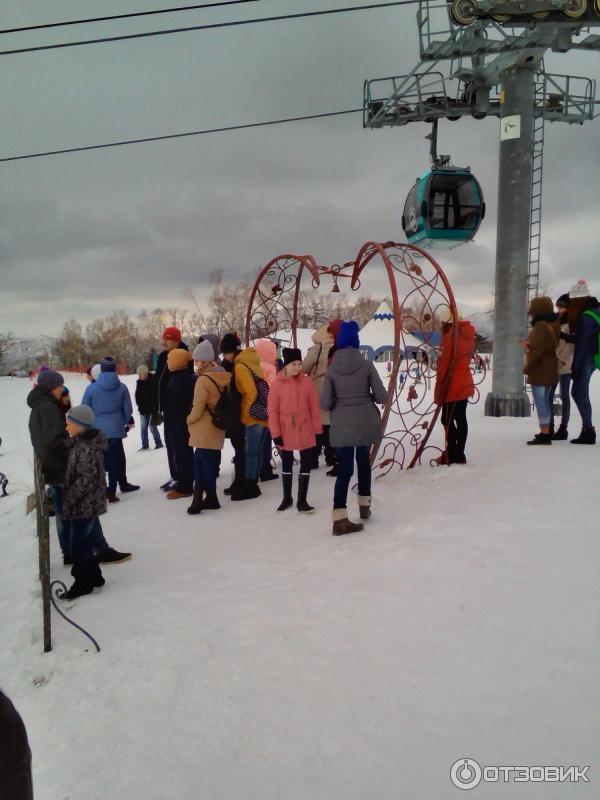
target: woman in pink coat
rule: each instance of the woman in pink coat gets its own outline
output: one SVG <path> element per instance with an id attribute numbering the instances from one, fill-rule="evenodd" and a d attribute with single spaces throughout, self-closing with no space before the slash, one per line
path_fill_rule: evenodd
<path id="1" fill-rule="evenodd" d="M 274 442 L 280 450 L 282 465 L 283 499 L 277 511 L 283 511 L 293 505 L 292 491 L 294 450 L 300 451 L 300 473 L 298 483 L 298 495 L 297 508 L 299 512 L 309 513 L 315 510 L 307 503 L 307 495 L 316 442 L 316 436 L 322 432 L 322 427 L 318 396 L 311 378 L 302 373 L 302 357 L 299 349 L 285 348 L 283 352 L 284 367 L 277 376 L 270 389 L 268 404 L 269 426 Z"/>

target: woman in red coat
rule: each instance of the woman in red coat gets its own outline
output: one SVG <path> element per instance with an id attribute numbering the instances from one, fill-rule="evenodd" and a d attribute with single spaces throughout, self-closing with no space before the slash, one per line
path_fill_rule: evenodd
<path id="1" fill-rule="evenodd" d="M 446 432 L 446 449 L 438 460 L 439 464 L 466 464 L 465 449 L 468 432 L 468 427 L 466 415 L 468 400 L 475 392 L 470 364 L 475 348 L 475 329 L 469 321 L 458 320 L 456 332 L 449 308 L 444 319 L 442 319 L 442 333 L 441 348 L 437 363 L 437 374 L 434 398 L 435 402 L 442 406 L 441 420 Z"/>
<path id="2" fill-rule="evenodd" d="M 277 375 L 271 386 L 268 401 L 269 426 L 274 443 L 280 450 L 282 465 L 283 499 L 277 510 L 282 511 L 293 505 L 292 490 L 294 450 L 300 451 L 300 473 L 298 483 L 298 495 L 297 510 L 306 514 L 315 510 L 307 503 L 307 494 L 317 435 L 322 433 L 322 427 L 318 396 L 311 378 L 302 373 L 302 357 L 299 349 L 287 348 L 283 350 L 284 367 Z"/>

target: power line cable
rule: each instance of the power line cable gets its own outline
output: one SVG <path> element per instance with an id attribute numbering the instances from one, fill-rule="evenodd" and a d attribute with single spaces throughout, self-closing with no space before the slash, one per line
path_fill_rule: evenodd
<path id="1" fill-rule="evenodd" d="M 134 34 L 121 35 L 94 39 L 37 46 L 0 51 L 0 55 L 11 55 L 95 44 L 153 37 L 192 31 L 201 31 L 227 28 L 231 27 L 322 16 L 410 5 L 420 2 L 420 0 L 394 0 L 396 1 L 333 9 L 328 9 L 316 11 L 248 19 L 160 30 Z"/>
<path id="2" fill-rule="evenodd" d="M 189 6 L 182 6 L 164 9 L 152 10 L 126 13 L 106 16 L 64 21 L 52 23 L 48 23 L 5 29 L 0 29 L 0 34 L 8 34 L 55 28 L 61 27 L 118 20 L 139 17 L 173 13 L 195 10 L 237 5 L 258 2 L 262 0 L 219 0 L 218 2 L 197 4 Z"/>
<path id="3" fill-rule="evenodd" d="M 302 121 L 319 119 L 361 113 L 363 108 L 337 111 L 251 123 L 241 124 L 201 130 L 126 140 L 94 145 L 61 149 L 50 151 L 33 153 L 1 158 L 0 163 L 89 151 L 152 142 L 163 141 L 210 134 L 249 129 Z"/>

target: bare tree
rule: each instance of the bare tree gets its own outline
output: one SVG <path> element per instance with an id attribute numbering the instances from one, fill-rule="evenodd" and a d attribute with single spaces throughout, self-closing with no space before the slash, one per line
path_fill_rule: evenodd
<path id="1" fill-rule="evenodd" d="M 88 361 L 88 355 L 86 342 L 82 330 L 81 324 L 73 318 L 64 323 L 61 334 L 54 347 L 55 352 L 61 366 L 67 369 L 80 368 Z"/>

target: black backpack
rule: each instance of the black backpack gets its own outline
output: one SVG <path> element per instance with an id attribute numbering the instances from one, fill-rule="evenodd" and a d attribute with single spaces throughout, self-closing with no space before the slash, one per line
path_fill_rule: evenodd
<path id="1" fill-rule="evenodd" d="M 212 411 L 207 404 L 205 407 L 211 416 L 214 426 L 221 430 L 228 431 L 233 431 L 240 427 L 241 403 L 240 395 L 235 390 L 228 387 L 221 389 L 217 383 L 209 375 L 202 375 L 213 383 L 219 392 L 220 396 Z"/>

